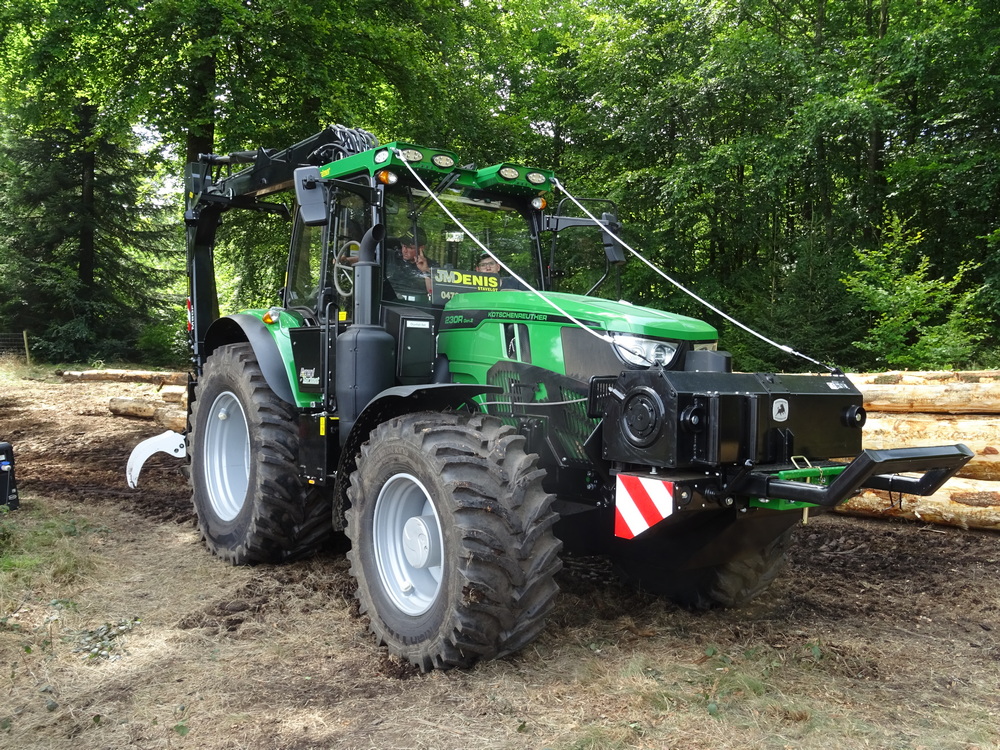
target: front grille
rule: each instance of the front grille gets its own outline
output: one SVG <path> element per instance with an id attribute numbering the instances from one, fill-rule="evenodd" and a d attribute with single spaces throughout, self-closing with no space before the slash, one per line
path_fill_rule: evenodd
<path id="1" fill-rule="evenodd" d="M 606 402 L 610 395 L 612 387 L 619 377 L 615 376 L 593 376 L 590 381 L 590 385 L 587 403 L 587 416 L 594 419 L 603 417 Z"/>

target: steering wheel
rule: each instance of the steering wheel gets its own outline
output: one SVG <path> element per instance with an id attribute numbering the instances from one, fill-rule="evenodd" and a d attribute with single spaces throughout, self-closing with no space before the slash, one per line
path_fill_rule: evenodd
<path id="1" fill-rule="evenodd" d="M 356 241 L 352 240 L 343 244 L 336 255 L 333 271 L 333 284 L 339 296 L 348 297 L 353 294 L 353 267 L 341 261 L 342 257 L 350 257 L 351 251 L 360 251 L 360 243 Z M 341 276 L 343 277 L 343 281 L 349 285 L 345 290 L 341 283 Z"/>

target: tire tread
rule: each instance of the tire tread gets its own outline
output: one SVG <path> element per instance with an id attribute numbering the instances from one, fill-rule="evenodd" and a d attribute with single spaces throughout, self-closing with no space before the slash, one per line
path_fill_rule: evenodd
<path id="1" fill-rule="evenodd" d="M 537 455 L 524 453 L 525 439 L 493 416 L 427 412 L 400 416 L 378 426 L 362 447 L 358 474 L 366 461 L 378 460 L 378 444 L 400 440 L 419 450 L 450 491 L 459 548 L 456 562 L 462 581 L 462 595 L 445 617 L 445 624 L 435 637 L 413 645 L 396 636 L 380 619 L 368 587 L 378 583 L 368 581 L 359 547 L 366 543 L 360 520 L 362 503 L 375 501 L 364 496 L 354 474 L 347 492 L 352 504 L 347 513 L 347 532 L 353 544 L 348 556 L 357 585 L 360 610 L 370 618 L 370 627 L 378 642 L 425 671 L 434 668 L 466 667 L 480 659 L 496 658 L 518 650 L 541 633 L 558 591 L 554 578 L 561 566 L 558 554 L 561 544 L 551 532 L 557 516 L 551 511 L 552 497 L 541 488 L 542 471 L 536 469 Z"/>
<path id="2" fill-rule="evenodd" d="M 210 508 L 204 507 L 192 475 L 193 501 L 199 530 L 206 545 L 212 553 L 235 565 L 291 561 L 315 554 L 332 536 L 330 501 L 324 494 L 305 485 L 299 476 L 296 460 L 298 450 L 297 413 L 294 407 L 278 398 L 266 383 L 251 346 L 243 343 L 220 347 L 207 360 L 201 382 L 213 377 L 226 377 L 245 382 L 252 403 L 243 406 L 251 411 L 260 431 L 260 448 L 252 458 L 257 464 L 257 481 L 253 497 L 247 500 L 252 503 L 252 515 L 241 540 L 234 544 L 222 544 L 214 536 L 211 529 Z M 196 427 L 200 409 L 207 407 L 196 394 L 190 417 L 190 448 L 193 463 L 198 445 Z"/>

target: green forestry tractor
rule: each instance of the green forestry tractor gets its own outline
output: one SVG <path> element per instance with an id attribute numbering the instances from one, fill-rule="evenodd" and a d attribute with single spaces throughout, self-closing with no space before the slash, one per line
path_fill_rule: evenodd
<path id="1" fill-rule="evenodd" d="M 203 156 L 185 170 L 191 362 L 187 434 L 169 432 L 136 445 L 127 472 L 132 487 L 147 456 L 159 450 L 187 457 L 198 527 L 210 551 L 233 564 L 294 560 L 318 550 L 339 532 L 346 532 L 359 605 L 378 641 L 422 669 L 460 667 L 514 652 L 539 635 L 556 598 L 560 553 L 605 555 L 628 582 L 691 607 L 741 605 L 768 587 L 782 565 L 792 531 L 806 512 L 831 509 L 863 488 L 930 495 L 972 456 L 964 445 L 864 451 L 862 394 L 841 374 L 735 373 L 713 327 L 699 320 L 601 297 L 627 256 L 612 203 L 565 200 L 551 211 L 546 198 L 562 187 L 552 172 L 508 162 L 477 169 L 450 151 L 397 142 L 381 144 L 368 132 L 335 126 L 285 149 Z M 212 249 L 223 214 L 237 210 L 277 213 L 292 220 L 285 286 L 276 305 L 219 317 Z M 282 192 L 296 197 L 292 207 L 268 198 Z M 503 272 L 480 269 L 484 256 Z"/>

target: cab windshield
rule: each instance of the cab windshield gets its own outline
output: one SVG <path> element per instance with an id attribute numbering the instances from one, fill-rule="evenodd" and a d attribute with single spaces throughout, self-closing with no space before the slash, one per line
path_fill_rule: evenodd
<path id="1" fill-rule="evenodd" d="M 540 273 L 538 253 L 526 219 L 515 204 L 495 196 L 487 198 L 469 196 L 458 190 L 446 189 L 437 196 L 458 222 L 448 216 L 424 190 L 407 188 L 404 192 L 388 197 L 386 215 L 387 234 L 384 245 L 385 299 L 442 306 L 457 293 L 526 288 L 502 268 L 489 264 L 480 243 L 529 284 L 538 288 Z M 474 236 L 475 240 L 462 230 L 462 226 Z"/>

